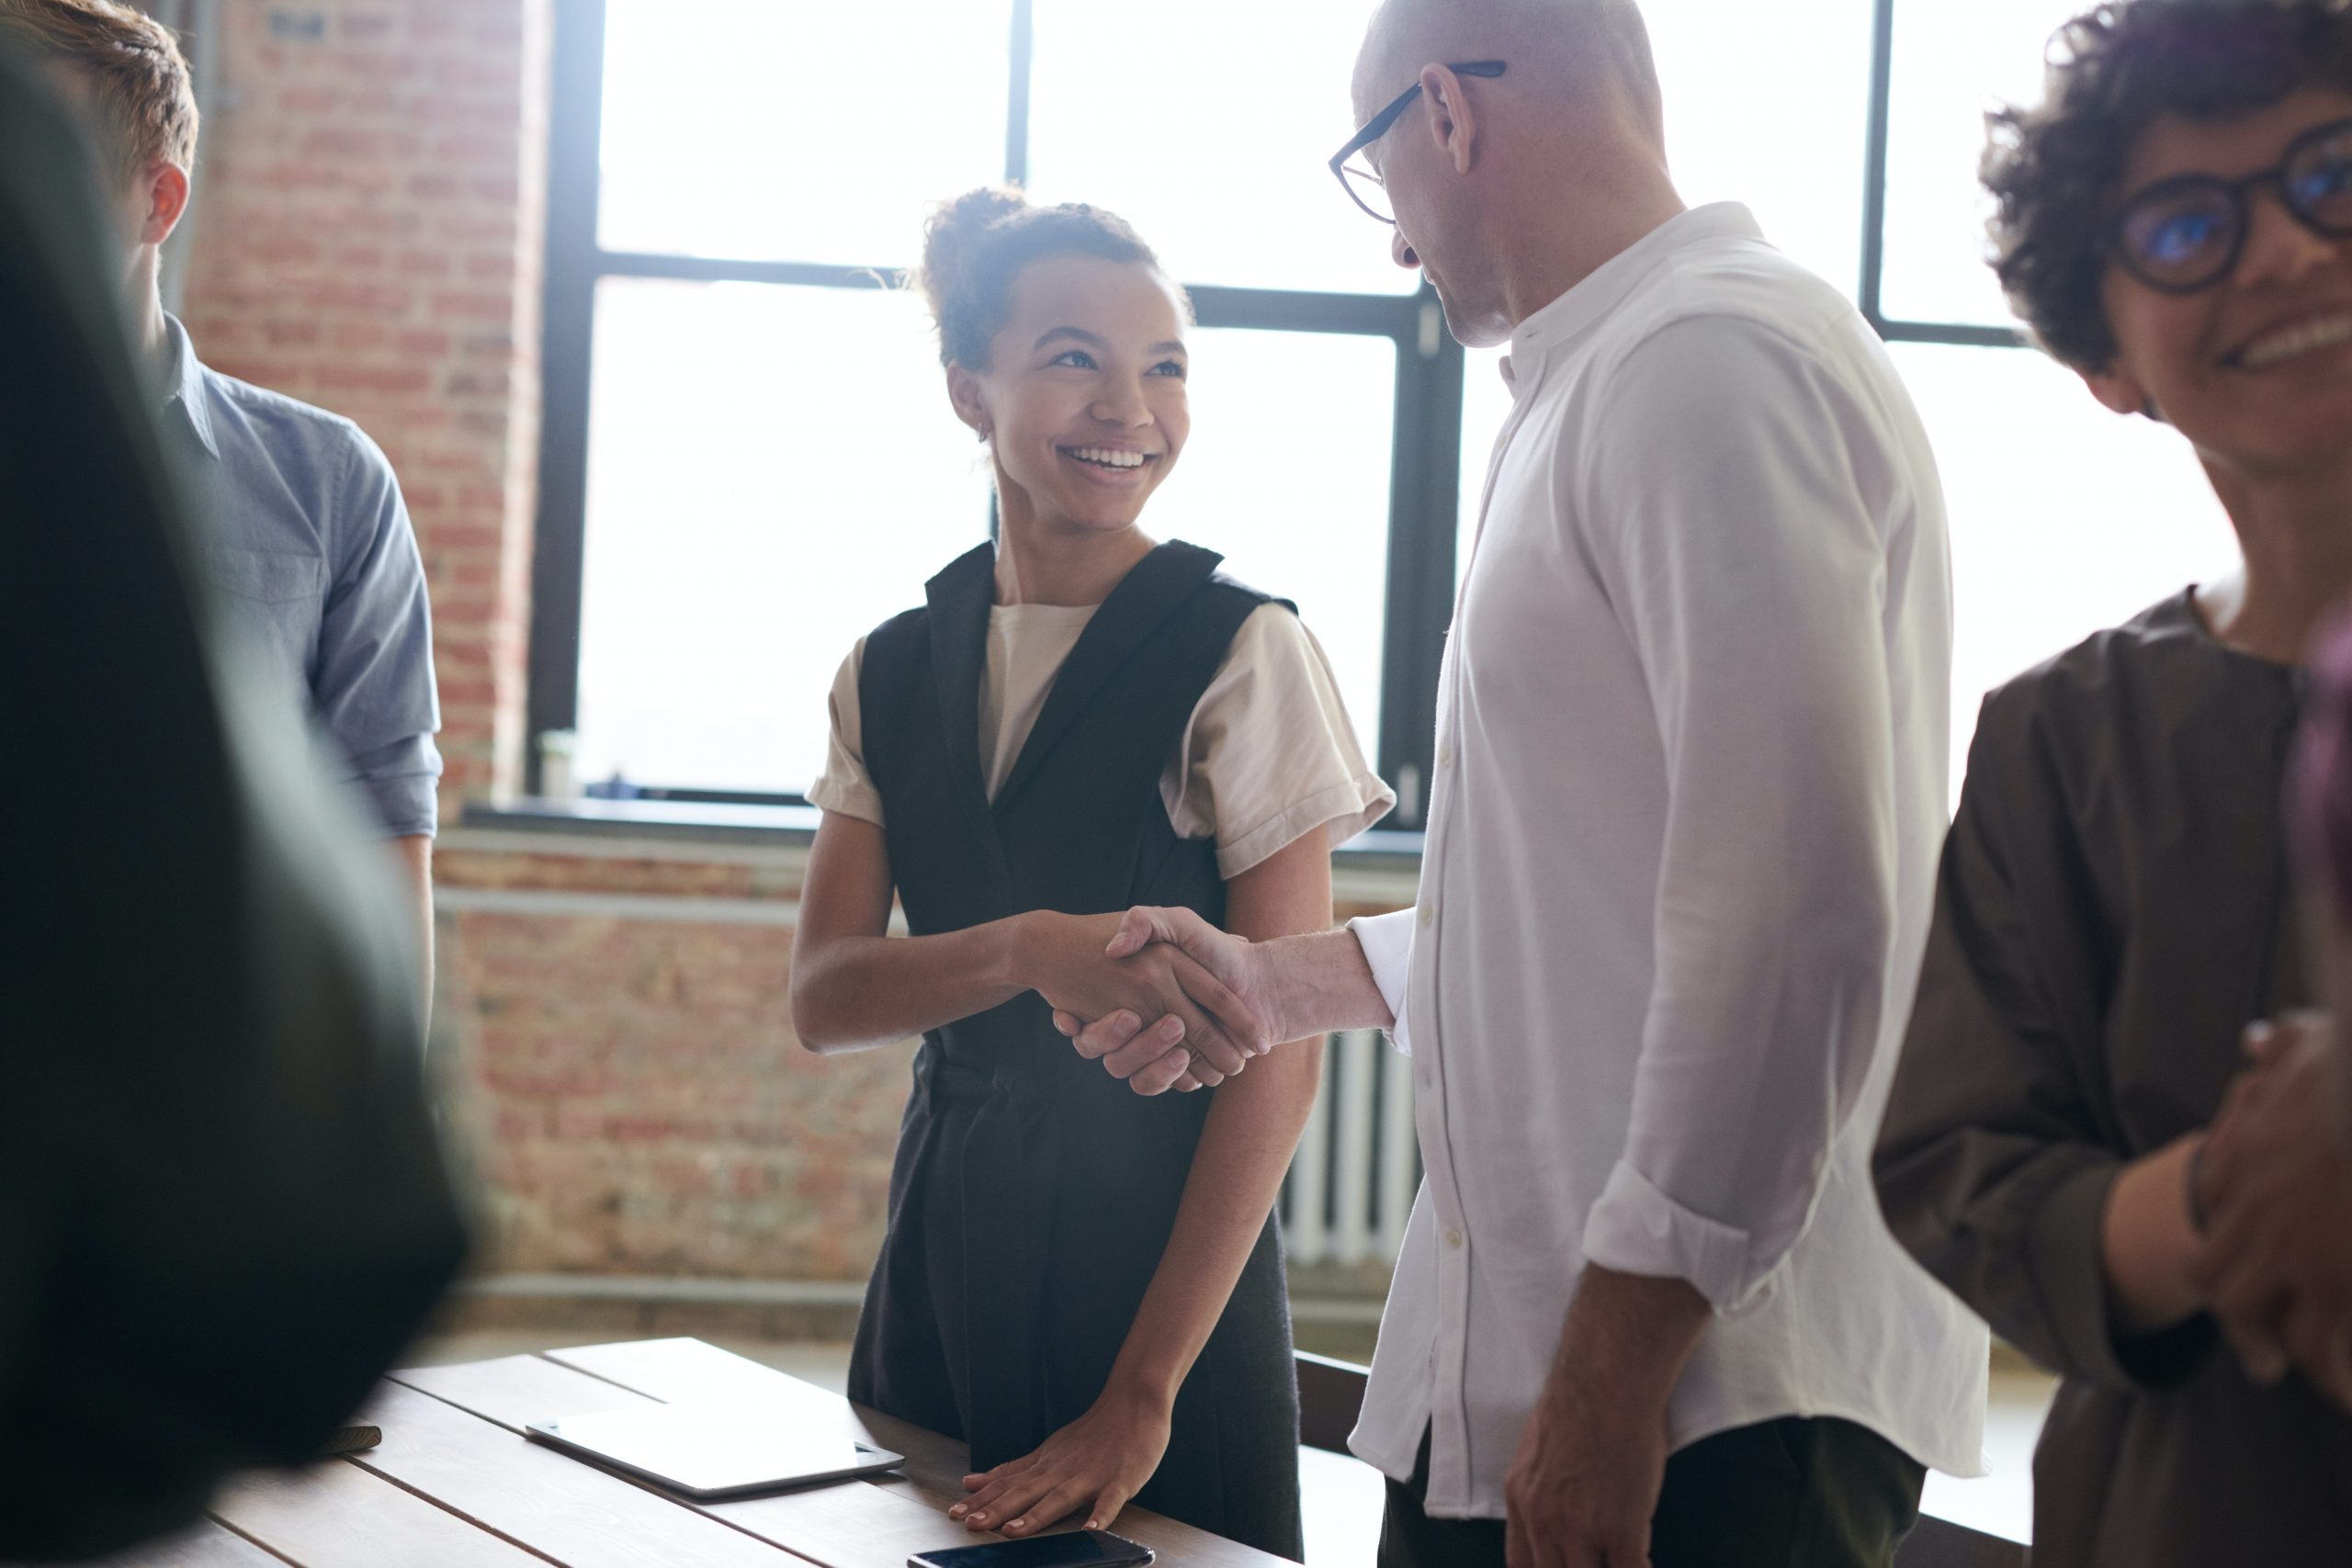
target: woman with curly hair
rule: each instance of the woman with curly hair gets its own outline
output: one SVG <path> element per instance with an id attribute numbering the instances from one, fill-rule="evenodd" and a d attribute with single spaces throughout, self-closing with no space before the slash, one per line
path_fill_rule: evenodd
<path id="1" fill-rule="evenodd" d="M 1878 1153 L 1877 1179 L 1887 1221 L 1914 1254 L 2007 1338 L 2064 1379 L 2036 1457 L 2036 1566 L 2352 1562 L 2352 1416 L 2302 1373 L 2259 1382 L 2222 1341 L 2201 1265 L 2211 1190 L 2199 1156 L 2244 1056 L 2245 1031 L 2308 999 L 2281 819 L 2301 656 L 2324 609 L 2352 587 L 2352 0 L 2128 0 L 2098 6 L 2062 29 L 2043 104 L 1996 116 L 1984 181 L 1996 198 L 1996 265 L 2020 316 L 2112 412 L 2167 423 L 2194 446 L 2239 537 L 2241 570 L 2192 587 L 2011 682 L 1986 699 L 1945 863 L 1914 1019 Z"/>

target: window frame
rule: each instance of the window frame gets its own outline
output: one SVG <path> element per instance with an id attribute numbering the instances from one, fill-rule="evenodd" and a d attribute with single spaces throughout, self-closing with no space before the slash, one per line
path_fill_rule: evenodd
<path id="1" fill-rule="evenodd" d="M 887 287 L 884 268 L 605 251 L 598 237 L 606 0 L 566 0 L 556 18 L 548 167 L 539 478 L 527 659 L 525 787 L 532 795 L 542 788 L 539 737 L 577 727 L 595 290 L 605 276 L 867 289 Z M 1384 828 L 1421 829 L 1432 769 L 1440 664 L 1454 597 L 1465 354 L 1446 329 L 1435 294 L 1425 283 L 1418 293 L 1387 295 L 1192 286 L 1200 327 L 1385 337 L 1396 347 L 1377 765 L 1401 799 Z M 1004 178 L 1022 184 L 1027 172 L 1034 25 L 1032 0 L 1012 0 Z M 806 805 L 803 795 L 698 789 L 686 780 L 639 785 L 639 798 L 733 805 Z"/>
<path id="2" fill-rule="evenodd" d="M 1871 89 L 1866 140 L 1859 309 L 1883 341 L 1991 348 L 2031 348 L 2031 339 L 2020 329 L 1973 323 L 1889 320 L 1883 308 L 1887 240 L 1887 198 L 1891 154 L 1895 28 L 1900 0 L 1874 0 Z"/>

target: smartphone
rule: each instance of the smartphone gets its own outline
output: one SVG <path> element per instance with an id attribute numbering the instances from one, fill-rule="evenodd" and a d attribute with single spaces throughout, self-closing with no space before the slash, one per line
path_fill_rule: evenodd
<path id="1" fill-rule="evenodd" d="M 925 1552 L 909 1558 L 909 1568 L 1128 1568 L 1154 1562 L 1152 1549 L 1107 1531 L 1087 1530 L 1015 1540 L 1008 1540 Z"/>

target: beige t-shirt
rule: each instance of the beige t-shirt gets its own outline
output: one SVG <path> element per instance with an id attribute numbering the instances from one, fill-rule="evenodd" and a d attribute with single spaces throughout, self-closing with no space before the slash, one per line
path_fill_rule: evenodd
<path id="1" fill-rule="evenodd" d="M 1334 846 L 1363 830 L 1392 808 L 1396 796 L 1366 764 L 1327 656 L 1299 617 L 1280 604 L 1266 604 L 1249 616 L 1198 704 L 1161 780 L 1161 797 L 1179 837 L 1216 841 L 1220 874 L 1229 881 L 1319 827 L 1329 827 Z M 991 608 L 979 717 L 980 761 L 991 801 L 1009 776 L 1064 664 L 1097 608 L 1021 604 Z M 822 809 L 884 826 L 883 804 L 863 761 L 859 681 L 865 643 L 862 637 L 842 667 L 830 694 L 831 740 L 827 767 L 808 797 Z"/>

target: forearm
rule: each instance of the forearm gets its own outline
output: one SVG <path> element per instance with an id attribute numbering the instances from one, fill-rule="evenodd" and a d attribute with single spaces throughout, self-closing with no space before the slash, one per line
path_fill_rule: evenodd
<path id="1" fill-rule="evenodd" d="M 887 1046 L 1004 1004 L 1032 987 L 1022 977 L 1024 931 L 1032 917 L 1019 916 L 950 933 L 920 937 L 840 935 L 796 951 L 791 1004 L 797 1031 L 805 1047 L 825 1055 Z"/>
<path id="2" fill-rule="evenodd" d="M 1612 1421 L 1664 1423 L 1673 1391 L 1714 1314 L 1701 1292 L 1687 1280 L 1627 1274 L 1595 1264 L 1586 1266 L 1564 1324 L 1559 1350 L 1542 1398 L 1557 1407 L 1586 1407 Z"/>
<path id="3" fill-rule="evenodd" d="M 2100 1261 L 2109 1290 L 2114 1329 L 2124 1336 L 2149 1336 L 2177 1326 L 2202 1310 L 2205 1302 L 2191 1269 L 2200 1243 L 2188 1207 L 2188 1171 L 2203 1134 L 2188 1134 L 2127 1167 L 2111 1186 L 2100 1224 Z"/>
<path id="4" fill-rule="evenodd" d="M 435 933 L 432 877 L 433 838 L 425 835 L 410 835 L 390 840 L 395 872 L 410 902 L 420 988 L 419 1027 L 429 1033 L 435 976 Z"/>
<path id="5" fill-rule="evenodd" d="M 1256 952 L 1267 966 L 1276 1031 L 1285 1038 L 1316 1039 L 1340 1031 L 1391 1028 L 1396 1022 L 1361 943 L 1352 932 L 1344 929 L 1280 938 L 1258 944 Z"/>
<path id="6" fill-rule="evenodd" d="M 1272 1208 L 1315 1099 L 1322 1068 L 1321 1039 L 1318 1035 L 1278 1049 L 1216 1089 L 1192 1166 L 1170 1238 L 1113 1371 L 1112 1384 L 1148 1397 L 1171 1402 L 1219 1318 Z"/>

